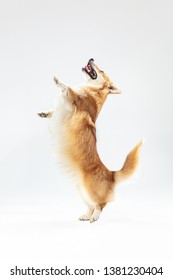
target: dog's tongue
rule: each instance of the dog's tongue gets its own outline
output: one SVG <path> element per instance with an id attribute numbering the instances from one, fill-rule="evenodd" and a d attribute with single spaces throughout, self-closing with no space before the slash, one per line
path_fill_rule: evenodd
<path id="1" fill-rule="evenodd" d="M 85 66 L 85 68 L 87 71 L 88 72 L 92 71 L 91 70 L 91 69 L 90 65 L 86 65 L 88 66 Z"/>

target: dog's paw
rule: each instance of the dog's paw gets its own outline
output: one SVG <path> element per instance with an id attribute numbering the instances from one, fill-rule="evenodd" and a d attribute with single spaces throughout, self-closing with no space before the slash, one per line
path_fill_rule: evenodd
<path id="1" fill-rule="evenodd" d="M 60 83 L 60 81 L 55 77 L 54 76 L 54 81 L 56 85 L 59 85 Z"/>
<path id="2" fill-rule="evenodd" d="M 92 223 L 98 220 L 100 216 L 101 212 L 100 210 L 95 210 L 97 211 L 93 211 L 95 212 L 91 215 L 90 219 L 90 223 Z"/>
<path id="3" fill-rule="evenodd" d="M 90 219 L 90 217 L 86 215 L 82 215 L 79 219 L 81 221 L 89 221 Z"/>
<path id="4" fill-rule="evenodd" d="M 98 220 L 100 218 L 96 216 L 91 216 L 90 221 L 90 223 L 92 223 Z"/>
<path id="5" fill-rule="evenodd" d="M 41 112 L 42 113 L 37 113 L 38 116 L 42 118 L 47 118 L 49 115 L 49 113 Z"/>

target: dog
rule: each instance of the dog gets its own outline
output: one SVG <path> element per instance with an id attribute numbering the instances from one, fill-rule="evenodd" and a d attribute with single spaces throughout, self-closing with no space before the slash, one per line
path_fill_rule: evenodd
<path id="1" fill-rule="evenodd" d="M 97 143 L 96 134 L 96 121 L 100 111 L 109 94 L 120 94 L 121 92 L 111 80 L 106 73 L 99 69 L 99 67 L 95 64 L 94 59 L 90 59 L 87 64 L 82 70 L 86 78 L 86 82 L 74 89 L 64 84 L 55 77 L 54 80 L 60 91 L 57 97 L 55 108 L 47 112 L 37 113 L 41 118 L 50 118 L 50 128 L 57 156 L 66 169 L 75 176 L 75 180 L 79 190 L 88 208 L 87 212 L 79 218 L 82 221 L 87 221 L 94 222 L 98 220 L 102 211 L 106 204 L 112 200 L 116 185 L 120 182 L 130 177 L 135 171 L 138 165 L 140 148 L 142 144 L 142 141 L 137 144 L 133 150 L 128 155 L 122 168 L 117 171 L 110 171 L 102 162 L 98 154 L 96 143 Z"/>

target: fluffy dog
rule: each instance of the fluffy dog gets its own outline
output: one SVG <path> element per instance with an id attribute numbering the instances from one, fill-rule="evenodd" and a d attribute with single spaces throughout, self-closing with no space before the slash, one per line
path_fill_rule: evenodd
<path id="1" fill-rule="evenodd" d="M 56 84 L 60 90 L 54 110 L 44 113 L 44 112 L 37 114 L 41 117 L 50 118 L 50 125 L 56 153 L 60 161 L 74 176 L 80 192 L 88 207 L 87 213 L 79 218 L 81 221 L 85 221 L 89 220 L 91 222 L 98 220 L 102 210 L 110 200 L 111 201 L 114 193 L 115 187 L 120 181 L 126 179 L 134 173 L 138 164 L 139 152 L 142 142 L 142 141 L 129 153 L 121 170 L 115 171 L 110 171 L 102 162 L 98 154 L 96 144 L 96 120 L 103 105 L 107 98 L 108 94 L 117 94 L 121 93 L 110 79 L 107 74 L 98 68 L 93 59 L 89 59 L 87 66 L 82 69 L 87 79 L 87 82 L 75 89 L 73 89 L 61 82 L 56 78 L 54 78 Z"/>

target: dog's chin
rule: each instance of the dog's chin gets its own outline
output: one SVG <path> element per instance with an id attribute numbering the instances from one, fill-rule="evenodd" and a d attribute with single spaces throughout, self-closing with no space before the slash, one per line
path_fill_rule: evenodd
<path id="1" fill-rule="evenodd" d="M 86 81 L 89 82 L 95 81 L 96 83 L 96 80 L 94 80 L 89 76 L 91 75 L 87 75 L 89 74 L 84 70 L 86 69 L 82 68 L 82 72 Z"/>
<path id="2" fill-rule="evenodd" d="M 102 86 L 103 82 L 104 82 L 102 76 L 101 78 L 99 74 L 97 74 L 97 78 L 96 79 L 92 79 L 88 74 L 89 73 L 85 73 L 87 72 L 82 68 L 83 76 L 84 74 L 85 83 L 87 83 L 89 85 L 100 88 Z"/>
<path id="3" fill-rule="evenodd" d="M 98 80 L 96 80 L 98 79 L 94 80 L 91 78 L 90 77 L 86 72 L 83 72 L 84 78 L 85 85 L 86 84 L 88 84 L 88 86 L 92 86 L 97 87 L 98 85 Z"/>

